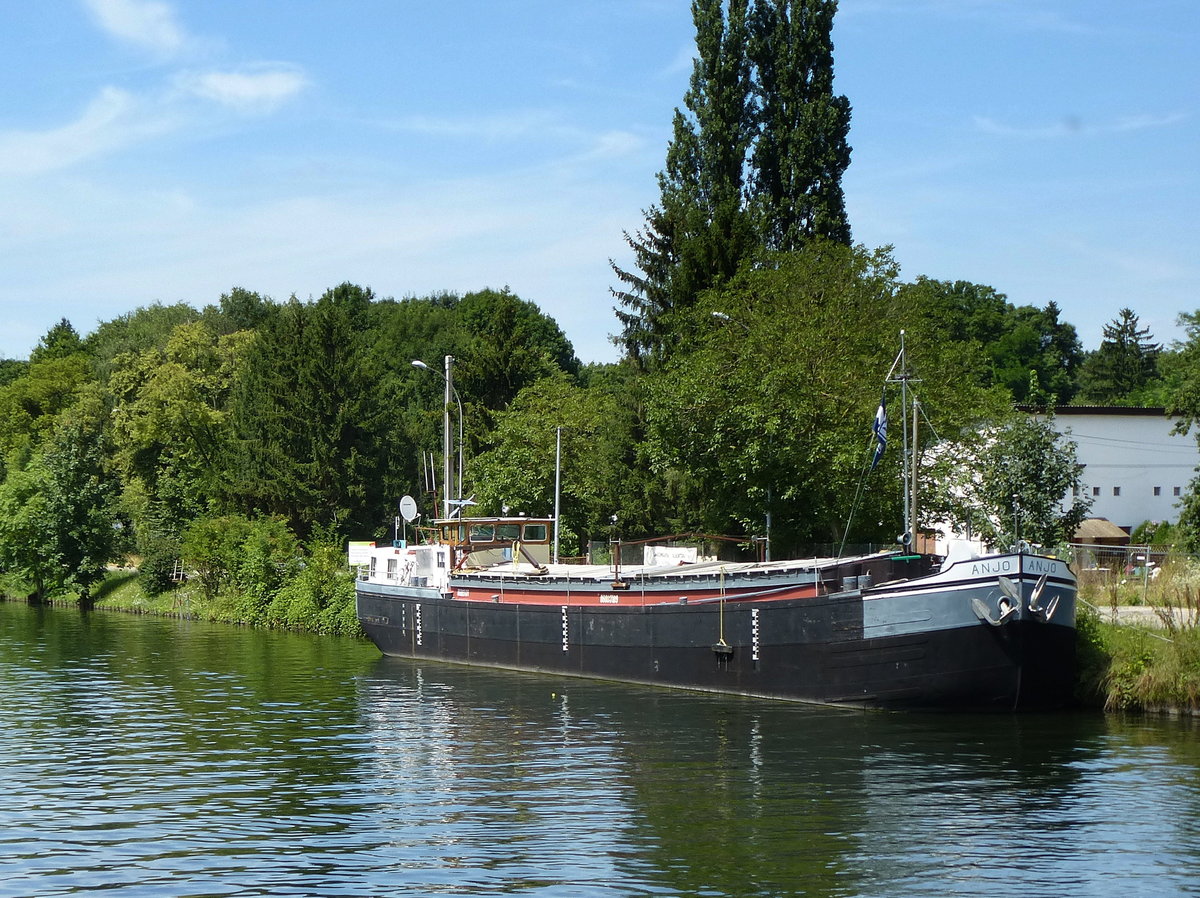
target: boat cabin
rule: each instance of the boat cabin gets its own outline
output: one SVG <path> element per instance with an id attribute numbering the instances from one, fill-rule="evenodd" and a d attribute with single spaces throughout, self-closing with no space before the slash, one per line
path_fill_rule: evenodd
<path id="1" fill-rule="evenodd" d="M 507 517 L 491 517 L 439 519 L 434 522 L 436 542 L 454 547 L 458 567 L 487 567 L 499 563 L 523 560 L 535 565 L 544 565 L 550 562 L 553 518 Z"/>

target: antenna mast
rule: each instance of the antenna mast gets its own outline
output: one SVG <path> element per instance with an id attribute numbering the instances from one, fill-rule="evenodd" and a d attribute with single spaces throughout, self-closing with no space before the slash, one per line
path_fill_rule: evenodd
<path id="1" fill-rule="evenodd" d="M 885 382 L 900 384 L 902 393 L 901 406 L 901 413 L 903 440 L 902 463 L 902 488 L 904 499 L 904 531 L 899 540 L 906 551 L 911 550 L 915 544 L 914 525 L 916 494 L 916 480 L 915 459 L 910 458 L 908 413 L 909 401 L 908 385 L 912 378 L 907 365 L 905 341 L 905 330 L 900 330 L 901 349 Z M 913 438 L 915 442 L 916 419 L 914 407 Z"/>

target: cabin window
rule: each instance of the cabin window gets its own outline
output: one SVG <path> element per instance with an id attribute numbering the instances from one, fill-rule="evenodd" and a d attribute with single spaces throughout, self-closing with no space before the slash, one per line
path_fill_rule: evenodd
<path id="1" fill-rule="evenodd" d="M 545 542 L 547 529 L 545 524 L 525 524 L 523 530 L 523 537 L 526 542 Z"/>
<path id="2" fill-rule="evenodd" d="M 520 524 L 499 524 L 496 528 L 496 535 L 499 540 L 512 541 L 520 540 Z"/>
<path id="3" fill-rule="evenodd" d="M 376 573 L 376 558 L 373 554 L 370 558 L 370 562 L 369 569 L 370 576 L 374 576 Z"/>
<path id="4" fill-rule="evenodd" d="M 470 538 L 472 542 L 490 542 L 494 540 L 494 528 L 492 524 L 476 524 L 471 527 L 470 534 Z"/>
<path id="5" fill-rule="evenodd" d="M 394 558 L 387 558 L 387 579 L 392 580 L 397 579 L 398 559 Z"/>

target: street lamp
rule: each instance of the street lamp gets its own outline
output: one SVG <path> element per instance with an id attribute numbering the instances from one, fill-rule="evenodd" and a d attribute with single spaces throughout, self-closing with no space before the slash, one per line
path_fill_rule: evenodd
<path id="1" fill-rule="evenodd" d="M 751 328 L 744 322 L 734 318 L 722 311 L 711 311 L 711 316 L 725 322 L 735 324 L 744 329 L 747 333 L 751 333 Z"/>
<path id="2" fill-rule="evenodd" d="M 463 449 L 463 407 L 457 391 L 453 385 L 452 365 L 453 356 L 445 355 L 445 372 L 443 376 L 445 383 L 445 394 L 443 414 L 443 481 L 445 491 L 443 501 L 444 518 L 449 519 L 451 502 L 450 494 L 453 483 L 451 475 L 451 454 L 449 418 L 450 412 L 450 401 L 452 395 L 457 405 L 459 422 L 459 453 L 458 464 L 457 505 L 461 515 L 462 503 Z M 411 361 L 413 367 L 429 371 L 435 371 L 419 358 Z"/>

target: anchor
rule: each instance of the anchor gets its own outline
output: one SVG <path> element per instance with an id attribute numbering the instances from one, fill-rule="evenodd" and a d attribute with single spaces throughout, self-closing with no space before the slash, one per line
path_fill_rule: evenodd
<path id="1" fill-rule="evenodd" d="M 999 587 L 1003 594 L 997 602 L 998 617 L 993 617 L 985 603 L 976 597 L 971 600 L 972 609 L 978 618 L 992 626 L 1002 626 L 1014 615 L 1018 612 L 1021 606 L 1021 599 L 1018 587 L 1010 578 L 1002 576 L 997 578 Z"/>
<path id="2" fill-rule="evenodd" d="M 1047 585 L 1048 575 L 1043 573 L 1037 582 L 1030 598 L 1028 609 L 1039 621 L 1044 623 L 1049 622 L 1058 606 L 1059 598 L 1057 594 L 1052 597 L 1045 607 L 1040 604 L 1041 595 Z"/>

